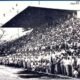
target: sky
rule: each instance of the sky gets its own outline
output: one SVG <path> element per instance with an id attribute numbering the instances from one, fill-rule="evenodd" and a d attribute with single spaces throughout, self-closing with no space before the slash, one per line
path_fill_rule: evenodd
<path id="1" fill-rule="evenodd" d="M 80 10 L 80 5 L 75 5 L 75 3 L 74 5 L 75 1 L 39 1 L 41 2 L 37 1 L 1 1 L 0 4 L 0 26 L 6 23 L 7 22 L 16 15 L 23 10 L 29 6 L 35 6 L 40 7 L 53 8 L 57 8 L 60 9 L 58 8 L 63 9 L 67 9 L 76 10 Z"/>

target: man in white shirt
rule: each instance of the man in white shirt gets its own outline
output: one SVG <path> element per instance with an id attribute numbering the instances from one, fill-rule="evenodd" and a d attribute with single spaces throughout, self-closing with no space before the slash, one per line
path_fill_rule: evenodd
<path id="1" fill-rule="evenodd" d="M 51 55 L 51 73 L 54 74 L 55 74 L 55 70 L 56 58 L 55 53 Z"/>
<path id="2" fill-rule="evenodd" d="M 77 61 L 78 73 L 78 77 L 80 77 L 80 56 L 78 56 Z"/>

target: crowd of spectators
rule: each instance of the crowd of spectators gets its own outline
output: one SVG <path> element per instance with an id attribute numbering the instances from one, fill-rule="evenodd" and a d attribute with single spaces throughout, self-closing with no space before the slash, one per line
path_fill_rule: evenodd
<path id="1" fill-rule="evenodd" d="M 79 64 L 80 58 L 80 26 L 80 19 L 78 19 L 74 17 L 68 19 L 64 22 L 60 22 L 59 24 L 54 25 L 50 25 L 47 23 L 43 25 L 40 27 L 34 28 L 32 33 L 29 35 L 24 36 L 21 38 L 15 41 L 5 43 L 3 47 L 0 48 L 0 53 L 4 54 L 6 56 L 1 56 L 0 59 L 0 64 L 2 64 L 17 67 L 21 67 L 29 70 L 45 72 L 47 73 L 60 74 L 70 76 L 76 77 L 80 77 L 80 62 Z"/>

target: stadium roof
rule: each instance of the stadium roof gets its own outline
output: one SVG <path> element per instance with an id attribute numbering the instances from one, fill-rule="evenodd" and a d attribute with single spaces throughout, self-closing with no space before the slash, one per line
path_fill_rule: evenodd
<path id="1" fill-rule="evenodd" d="M 47 23 L 45 22 L 52 20 L 50 19 L 55 19 L 59 17 L 57 16 L 61 17 L 60 16 L 62 17 L 63 15 L 67 16 L 67 14 L 71 14 L 72 15 L 74 13 L 76 13 L 76 10 L 70 10 L 56 9 L 44 8 L 36 7 L 32 7 L 30 6 L 28 7 L 22 11 L 22 12 L 18 14 L 5 24 L 1 27 L 33 27 L 42 25 L 43 23 Z"/>

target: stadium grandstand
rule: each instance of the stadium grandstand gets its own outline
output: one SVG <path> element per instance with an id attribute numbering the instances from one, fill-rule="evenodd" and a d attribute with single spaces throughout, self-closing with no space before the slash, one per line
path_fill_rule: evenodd
<path id="1" fill-rule="evenodd" d="M 80 77 L 80 62 L 79 64 L 80 58 L 80 20 L 78 17 L 77 19 L 77 14 L 76 10 L 70 10 L 52 9 L 46 8 L 32 7 L 28 7 L 19 14 L 17 15 L 8 22 L 1 27 L 5 27 L 10 28 L 15 27 L 19 27 L 17 26 L 24 28 L 25 31 L 30 30 L 32 31 L 27 35 L 27 34 L 18 38 L 14 40 L 8 41 L 0 45 L 0 64 L 3 65 L 9 66 L 20 67 L 29 70 L 39 72 L 47 73 L 64 75 L 72 77 Z"/>

